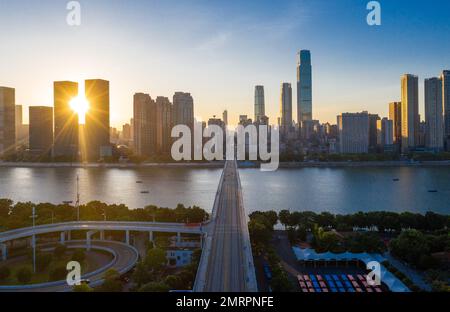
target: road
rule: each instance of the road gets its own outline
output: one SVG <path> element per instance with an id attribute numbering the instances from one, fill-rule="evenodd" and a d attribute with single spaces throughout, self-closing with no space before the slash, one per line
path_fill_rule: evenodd
<path id="1" fill-rule="evenodd" d="M 82 278 L 90 279 L 90 286 L 97 286 L 101 284 L 105 272 L 110 269 L 113 269 L 122 274 L 127 272 L 135 265 L 138 260 L 138 255 L 137 250 L 133 247 L 120 242 L 92 240 L 91 249 L 107 250 L 112 251 L 115 256 L 111 263 L 90 274 L 83 274 Z M 19 287 L 0 287 L 0 292 L 5 291 L 39 292 L 64 292 L 72 290 L 72 286 L 69 286 L 64 282 L 59 283 L 57 282 L 47 286 L 45 285 L 38 287 L 32 287 L 28 286 L 23 288 Z M 86 248 L 85 242 L 81 241 L 72 241 L 70 242 L 66 242 L 66 246 L 70 248 Z"/>
<path id="2" fill-rule="evenodd" d="M 214 207 L 213 216 L 213 223 L 211 227 L 210 240 L 210 249 L 203 256 L 207 257 L 206 271 L 204 282 L 195 291 L 220 292 L 243 292 L 256 291 L 256 282 L 247 225 L 244 208 L 242 202 L 242 196 L 236 163 L 233 161 L 227 161 L 225 166 Z"/>
<path id="3" fill-rule="evenodd" d="M 96 230 L 141 231 L 146 232 L 144 231 L 164 232 L 175 233 L 202 234 L 201 226 L 188 226 L 182 223 L 145 222 L 109 221 L 76 221 L 74 222 L 59 223 L 51 224 L 41 225 L 34 228 L 30 227 L 13 230 L 0 233 L 0 243 L 16 239 L 29 237 L 36 233 L 36 235 L 55 232 L 62 232 L 74 230 Z"/>

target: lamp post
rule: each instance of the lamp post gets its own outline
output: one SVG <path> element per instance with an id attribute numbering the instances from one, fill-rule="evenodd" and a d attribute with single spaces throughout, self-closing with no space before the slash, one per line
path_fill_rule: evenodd
<path id="1" fill-rule="evenodd" d="M 77 221 L 80 221 L 80 208 L 79 206 L 80 202 L 79 185 L 79 175 L 77 175 L 77 197 L 76 201 L 77 215 Z"/>
<path id="2" fill-rule="evenodd" d="M 35 207 L 33 205 L 32 210 L 32 216 L 29 216 L 32 218 L 33 222 L 32 228 L 33 228 L 32 242 L 33 252 L 33 272 L 36 273 L 36 244 L 35 227 L 35 220 L 37 216 L 35 211 Z"/>

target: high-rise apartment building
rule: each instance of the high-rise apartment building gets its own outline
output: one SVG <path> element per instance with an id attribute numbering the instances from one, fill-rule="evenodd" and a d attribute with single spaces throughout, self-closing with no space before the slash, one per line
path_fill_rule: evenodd
<path id="1" fill-rule="evenodd" d="M 379 115 L 375 114 L 369 114 L 369 151 L 372 152 L 376 152 L 377 148 L 377 123 L 380 119 Z"/>
<path id="2" fill-rule="evenodd" d="M 413 149 L 418 146 L 419 136 L 419 129 L 420 123 L 419 116 L 418 93 L 418 77 L 410 74 L 404 74 L 401 79 L 401 94 L 402 98 L 401 102 L 402 110 L 402 152 L 405 153 Z"/>
<path id="3" fill-rule="evenodd" d="M 30 106 L 29 109 L 29 148 L 31 153 L 36 156 L 43 157 L 51 157 L 51 153 L 53 144 L 53 108 L 44 106 Z"/>
<path id="4" fill-rule="evenodd" d="M 300 126 L 303 121 L 308 121 L 312 120 L 312 75 L 311 54 L 309 50 L 302 50 L 298 52 L 297 75 L 297 121 Z"/>
<path id="5" fill-rule="evenodd" d="M 361 113 L 344 113 L 338 116 L 337 119 L 339 137 L 340 151 L 343 154 L 368 153 L 369 147 L 369 115 L 366 111 Z"/>
<path id="6" fill-rule="evenodd" d="M 442 73 L 440 78 L 442 82 L 442 96 L 443 94 L 442 100 L 444 116 L 444 137 L 447 151 L 450 151 L 450 70 L 444 70 Z"/>
<path id="7" fill-rule="evenodd" d="M 0 156 L 9 154 L 15 152 L 15 143 L 16 139 L 15 126 L 15 89 L 6 87 L 0 87 Z"/>
<path id="8" fill-rule="evenodd" d="M 78 114 L 70 107 L 70 101 L 78 96 L 78 83 L 67 81 L 58 81 L 54 83 L 54 137 L 53 156 L 57 158 L 65 158 L 73 160 L 77 158 L 79 150 L 79 133 Z"/>
<path id="9" fill-rule="evenodd" d="M 290 132 L 292 125 L 292 88 L 290 83 L 282 83 L 281 88 L 280 111 L 280 122 L 281 132 L 285 134 L 289 132 Z"/>
<path id="10" fill-rule="evenodd" d="M 134 95 L 133 112 L 134 134 L 134 147 L 136 154 L 146 157 L 152 156 L 156 154 L 157 150 L 156 142 L 157 138 L 156 131 L 156 103 L 151 99 L 150 95 L 142 93 L 137 93 Z"/>
<path id="11" fill-rule="evenodd" d="M 265 103 L 264 86 L 258 85 L 255 88 L 254 108 L 255 119 L 254 120 L 255 122 L 259 120 L 263 116 L 265 116 Z"/>
<path id="12" fill-rule="evenodd" d="M 443 111 L 443 105 L 442 101 L 443 99 L 442 88 L 443 84 L 441 79 L 435 77 L 433 78 L 425 79 L 424 85 L 425 87 L 425 120 L 426 124 L 425 131 L 425 143 L 426 147 L 438 151 L 442 150 L 444 146 L 444 134 Z"/>
<path id="13" fill-rule="evenodd" d="M 379 147 L 381 147 L 382 150 L 386 151 L 388 147 L 391 147 L 394 143 L 394 122 L 388 118 L 385 118 L 377 120 L 377 143 Z M 390 148 L 390 151 L 394 149 Z"/>
<path id="14" fill-rule="evenodd" d="M 402 110 L 401 106 L 401 102 L 392 102 L 390 103 L 389 104 L 389 119 L 393 121 L 394 133 L 394 144 L 399 145 L 401 145 L 402 138 L 402 134 L 401 119 L 402 121 L 401 114 L 401 110 Z"/>
<path id="15" fill-rule="evenodd" d="M 172 110 L 172 104 L 167 97 L 158 96 L 156 99 L 156 132 L 157 140 L 156 138 L 157 148 L 157 152 L 165 155 L 169 154 L 171 150 L 171 146 L 172 142 L 171 133 L 173 125 L 172 118 L 173 113 Z"/>
<path id="16" fill-rule="evenodd" d="M 102 158 L 112 155 L 110 140 L 110 102 L 109 81 L 99 79 L 85 80 L 85 96 L 89 104 L 89 109 L 86 115 L 84 131 L 85 135 L 84 139 L 86 144 L 84 153 L 87 161 L 97 161 Z"/>
<path id="17" fill-rule="evenodd" d="M 194 122 L 194 106 L 193 99 L 190 93 L 176 92 L 173 97 L 173 122 L 174 126 L 179 125 L 187 125 L 192 131 Z"/>

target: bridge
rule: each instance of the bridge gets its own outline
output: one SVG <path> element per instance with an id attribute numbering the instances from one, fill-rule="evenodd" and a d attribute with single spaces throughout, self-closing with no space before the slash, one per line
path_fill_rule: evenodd
<path id="1" fill-rule="evenodd" d="M 59 223 L 42 225 L 17 229 L 0 233 L 0 250 L 2 254 L 2 260 L 7 260 L 7 242 L 19 239 L 30 237 L 32 246 L 36 245 L 36 236 L 40 234 L 45 234 L 58 232 L 60 235 L 60 243 L 64 244 L 67 241 L 71 241 L 71 232 L 78 230 L 86 230 L 86 240 L 87 248 L 89 249 L 93 234 L 100 233 L 100 240 L 104 240 L 104 231 L 123 231 L 125 234 L 125 244 L 130 244 L 130 231 L 143 232 L 149 233 L 149 240 L 153 242 L 154 232 L 176 233 L 178 242 L 181 242 L 181 234 L 196 234 L 203 235 L 202 225 L 188 225 L 180 223 L 144 222 L 120 221 L 76 221 L 74 222 Z"/>
<path id="2" fill-rule="evenodd" d="M 150 241 L 153 241 L 153 232 L 177 233 L 177 242 L 181 242 L 181 234 L 199 234 L 202 241 L 202 253 L 193 290 L 199 292 L 205 291 L 210 292 L 257 292 L 257 285 L 246 215 L 243 203 L 241 184 L 236 161 L 226 161 L 216 194 L 210 221 L 194 226 L 178 223 L 146 222 L 118 221 L 83 221 L 49 224 L 17 229 L 0 233 L 0 250 L 3 260 L 7 260 L 7 241 L 31 237 L 31 245 L 36 247 L 36 236 L 41 234 L 54 233 L 60 233 L 60 243 L 64 244 L 71 239 L 71 231 L 86 230 L 86 247 L 90 249 L 93 234 L 100 233 L 100 241 L 105 240 L 104 231 L 123 231 L 125 235 L 125 243 L 130 246 L 130 231 L 148 232 Z"/>
<path id="3" fill-rule="evenodd" d="M 199 292 L 257 292 L 257 286 L 255 272 L 246 216 L 244 208 L 239 174 L 236 161 L 227 161 L 223 170 L 216 195 L 212 213 L 212 220 L 203 243 L 203 250 L 194 286 L 194 291 Z"/>

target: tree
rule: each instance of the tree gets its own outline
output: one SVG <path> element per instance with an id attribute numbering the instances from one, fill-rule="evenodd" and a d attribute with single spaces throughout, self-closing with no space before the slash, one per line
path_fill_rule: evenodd
<path id="1" fill-rule="evenodd" d="M 396 238 L 392 240 L 389 245 L 391 251 L 393 255 L 411 264 L 418 265 L 421 255 L 429 253 L 429 245 L 427 240 L 424 234 L 419 231 L 415 230 L 405 230 Z"/>
<path id="2" fill-rule="evenodd" d="M 183 289 L 184 284 L 182 280 L 179 276 L 175 275 L 170 275 L 166 277 L 164 283 L 169 286 L 172 290 L 179 290 Z"/>
<path id="3" fill-rule="evenodd" d="M 267 228 L 267 226 L 253 219 L 249 221 L 248 226 L 249 232 L 251 239 L 251 241 L 255 244 L 261 244 L 265 245 L 268 244 L 272 234 L 271 230 Z"/>
<path id="4" fill-rule="evenodd" d="M 291 214 L 289 210 L 281 210 L 278 215 L 278 217 L 280 221 L 280 223 L 284 225 L 286 229 L 287 224 L 288 226 L 290 222 L 290 214 Z"/>
<path id="5" fill-rule="evenodd" d="M 46 270 L 52 261 L 52 255 L 48 253 L 38 253 L 36 256 L 36 266 L 37 270 L 41 272 Z"/>
<path id="6" fill-rule="evenodd" d="M 58 245 L 54 250 L 54 255 L 57 259 L 61 259 L 65 254 L 67 250 L 67 247 L 64 245 Z"/>
<path id="7" fill-rule="evenodd" d="M 74 285 L 73 287 L 73 291 L 76 292 L 92 292 L 93 290 L 89 285 L 85 283 L 81 283 L 80 285 Z"/>
<path id="8" fill-rule="evenodd" d="M 151 270 L 158 270 L 162 268 L 165 265 L 167 261 L 166 259 L 166 255 L 165 251 L 159 248 L 153 248 L 148 251 L 145 260 L 145 265 Z"/>
<path id="9" fill-rule="evenodd" d="M 49 280 L 51 281 L 55 281 L 64 280 L 66 277 L 67 273 L 67 269 L 63 266 L 58 266 L 53 268 L 52 268 L 49 273 Z"/>
<path id="10" fill-rule="evenodd" d="M 0 267 L 0 280 L 4 280 L 8 278 L 10 276 L 11 272 L 11 271 L 8 267 L 4 266 Z"/>
<path id="11" fill-rule="evenodd" d="M 103 284 L 97 289 L 101 292 L 120 292 L 123 290 L 123 286 L 121 281 L 120 280 L 120 275 L 117 271 L 113 269 L 109 269 L 105 274 L 104 276 L 104 280 Z"/>
<path id="12" fill-rule="evenodd" d="M 143 286 L 138 290 L 141 292 L 168 292 L 170 289 L 170 287 L 166 284 L 163 282 L 151 282 Z"/>
<path id="13" fill-rule="evenodd" d="M 22 284 L 26 284 L 30 282 L 31 281 L 32 273 L 31 269 L 27 267 L 21 267 L 16 273 L 16 277 L 18 281 Z"/>

